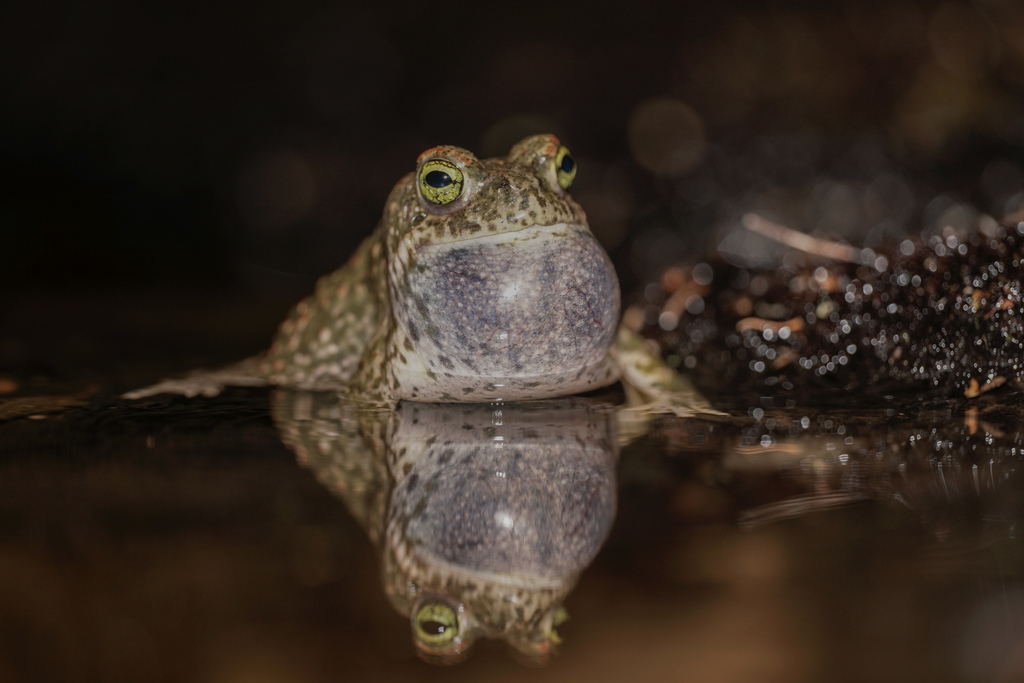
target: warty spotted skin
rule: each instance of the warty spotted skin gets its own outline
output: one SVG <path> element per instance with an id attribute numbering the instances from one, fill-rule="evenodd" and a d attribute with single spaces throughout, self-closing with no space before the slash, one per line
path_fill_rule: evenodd
<path id="1" fill-rule="evenodd" d="M 609 259 L 588 229 L 585 214 L 560 185 L 556 160 L 566 153 L 554 135 L 537 135 L 521 141 L 506 158 L 480 160 L 466 150 L 449 146 L 433 148 L 419 157 L 417 171 L 403 178 L 390 194 L 379 226 L 344 267 L 320 280 L 313 295 L 295 307 L 257 368 L 269 383 L 312 389 L 345 389 L 349 398 L 391 405 L 401 400 L 452 402 L 537 399 L 576 393 L 608 385 L 619 378 L 618 367 L 609 359 L 620 312 L 618 281 Z M 430 202 L 422 179 L 431 167 L 461 174 L 461 194 L 445 206 Z"/>

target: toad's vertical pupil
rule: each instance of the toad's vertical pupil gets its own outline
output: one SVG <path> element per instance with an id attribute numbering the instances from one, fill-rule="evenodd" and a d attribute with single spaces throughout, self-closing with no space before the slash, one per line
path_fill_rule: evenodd
<path id="1" fill-rule="evenodd" d="M 570 154 L 565 154 L 562 160 L 561 165 L 561 169 L 564 173 L 569 174 L 574 170 L 575 164 L 573 159 Z"/>
<path id="2" fill-rule="evenodd" d="M 427 173 L 424 179 L 428 185 L 434 188 L 442 188 L 451 185 L 453 181 L 447 173 L 438 170 L 434 170 Z"/>

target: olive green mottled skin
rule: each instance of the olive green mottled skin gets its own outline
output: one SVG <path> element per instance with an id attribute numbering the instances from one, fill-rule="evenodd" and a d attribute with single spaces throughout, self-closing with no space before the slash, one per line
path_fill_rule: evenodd
<path id="1" fill-rule="evenodd" d="M 584 212 L 558 184 L 554 162 L 560 146 L 555 136 L 541 135 L 522 140 L 505 159 L 478 160 L 470 152 L 454 147 L 436 147 L 420 156 L 419 167 L 435 158 L 458 166 L 466 184 L 459 199 L 445 207 L 434 206 L 422 196 L 415 172 L 402 179 L 389 196 L 380 225 L 344 267 L 320 280 L 314 294 L 294 308 L 259 365 L 259 373 L 270 383 L 304 388 L 345 389 L 350 398 L 390 405 L 400 400 L 473 402 L 536 399 L 575 393 L 610 384 L 619 378 L 618 366 L 608 358 L 619 316 L 619 293 L 613 267 L 588 230 Z"/>

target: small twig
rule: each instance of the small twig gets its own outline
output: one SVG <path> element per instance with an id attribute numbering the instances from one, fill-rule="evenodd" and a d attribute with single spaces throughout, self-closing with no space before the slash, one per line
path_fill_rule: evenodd
<path id="1" fill-rule="evenodd" d="M 757 317 L 749 316 L 738 321 L 735 327 L 736 331 L 741 333 L 751 329 L 762 333 L 766 330 L 770 330 L 777 334 L 782 328 L 787 327 L 793 332 L 799 332 L 803 329 L 804 319 L 798 316 L 785 321 L 773 320 Z"/>
<path id="2" fill-rule="evenodd" d="M 769 523 L 791 518 L 795 518 L 809 513 L 844 506 L 852 503 L 870 499 L 866 493 L 856 492 L 835 491 L 821 494 L 813 494 L 802 496 L 798 496 L 777 502 L 755 507 L 740 513 L 736 522 L 742 529 L 747 530 Z"/>
<path id="3" fill-rule="evenodd" d="M 875 265 L 864 263 L 861 250 L 855 247 L 813 237 L 807 234 L 769 220 L 753 213 L 746 213 L 741 219 L 741 223 L 746 229 L 790 247 L 806 253 L 819 256 L 833 260 L 866 265 Z"/>

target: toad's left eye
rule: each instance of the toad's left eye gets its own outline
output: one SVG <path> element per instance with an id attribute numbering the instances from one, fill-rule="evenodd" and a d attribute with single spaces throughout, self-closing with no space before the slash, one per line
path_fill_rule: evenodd
<path id="1" fill-rule="evenodd" d="M 568 148 L 564 146 L 560 146 L 556 155 L 555 162 L 556 175 L 559 186 L 563 189 L 568 189 L 571 185 L 576 175 L 576 164 Z"/>

